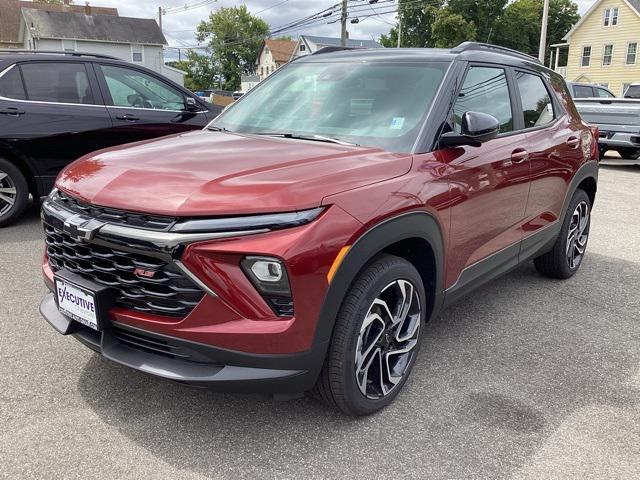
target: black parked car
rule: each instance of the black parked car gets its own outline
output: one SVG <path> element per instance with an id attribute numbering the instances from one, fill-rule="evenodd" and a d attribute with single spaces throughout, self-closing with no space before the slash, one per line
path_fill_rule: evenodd
<path id="1" fill-rule="evenodd" d="M 116 145 L 202 128 L 220 113 L 221 108 L 208 103 L 172 81 L 146 68 L 110 57 L 72 52 L 33 52 L 10 50 L 0 52 L 0 228 L 19 218 L 27 203 L 29 192 L 36 198 L 48 194 L 59 171 L 72 161 L 92 151 Z"/>

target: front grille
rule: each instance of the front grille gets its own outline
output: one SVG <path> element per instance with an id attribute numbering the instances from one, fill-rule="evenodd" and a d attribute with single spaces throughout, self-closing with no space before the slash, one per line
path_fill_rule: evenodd
<path id="1" fill-rule="evenodd" d="M 180 347 L 173 344 L 166 340 L 146 335 L 142 333 L 117 327 L 113 329 L 113 335 L 120 343 L 125 345 L 130 348 L 147 353 L 151 353 L 173 358 L 180 358 L 186 360 L 190 358 L 190 354 Z"/>
<path id="2" fill-rule="evenodd" d="M 62 192 L 58 191 L 53 199 L 55 203 L 70 211 L 88 216 L 88 217 L 108 223 L 157 231 L 168 231 L 175 223 L 177 219 L 172 217 L 142 214 L 93 205 L 85 203 Z"/>
<path id="3" fill-rule="evenodd" d="M 113 288 L 116 294 L 115 301 L 117 306 L 142 312 L 175 317 L 183 317 L 190 313 L 203 297 L 205 293 L 193 283 L 182 271 L 172 264 L 156 258 L 114 249 L 100 245 L 87 243 L 75 239 L 65 232 L 45 224 L 45 233 L 49 264 L 54 272 L 63 268 L 103 285 Z M 141 277 L 133 273 L 137 269 L 155 272 L 152 278 Z"/>

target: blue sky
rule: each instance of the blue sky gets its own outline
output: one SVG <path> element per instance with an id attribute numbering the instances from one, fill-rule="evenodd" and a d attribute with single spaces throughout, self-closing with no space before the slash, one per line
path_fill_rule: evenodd
<path id="1" fill-rule="evenodd" d="M 222 6 L 227 7 L 245 4 L 251 12 L 256 13 L 270 24 L 272 28 L 294 21 L 329 7 L 339 0 L 248 0 L 244 1 L 218 0 L 203 7 L 163 16 L 164 31 L 170 46 L 196 46 L 194 35 L 196 25 L 213 11 Z M 91 0 L 91 4 L 97 6 L 114 6 L 118 8 L 120 15 L 147 18 L 156 18 L 159 4 L 166 8 L 182 7 L 186 4 L 193 4 L 201 0 L 160 0 L 160 2 L 152 0 L 139 0 L 122 2 L 117 0 Z M 387 14 L 364 19 L 358 24 L 349 24 L 350 37 L 364 39 L 378 38 L 382 33 L 387 33 L 394 20 L 394 14 Z M 340 36 L 340 23 L 329 24 L 324 22 L 316 25 L 287 33 L 295 38 L 302 33 L 329 36 Z M 595 0 L 577 0 L 580 12 L 584 13 Z M 351 0 L 354 4 L 367 5 L 367 0 Z M 373 5 L 377 11 L 391 10 L 391 8 Z M 338 18 L 340 14 L 336 11 L 327 21 Z M 373 13 L 367 7 L 363 6 L 367 13 Z"/>

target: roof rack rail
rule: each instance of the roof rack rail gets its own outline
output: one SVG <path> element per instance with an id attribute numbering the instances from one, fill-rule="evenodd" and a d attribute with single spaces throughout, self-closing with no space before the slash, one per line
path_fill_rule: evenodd
<path id="1" fill-rule="evenodd" d="M 107 55 L 84 52 L 48 50 L 36 50 L 14 49 L 0 49 L 0 53 L 21 54 L 54 54 L 66 56 L 87 57 L 91 57 L 105 59 L 119 60 L 118 58 L 113 56 Z"/>
<path id="2" fill-rule="evenodd" d="M 311 54 L 314 55 L 330 53 L 338 51 L 353 50 L 357 49 L 356 48 L 343 46 L 327 46 L 320 49 L 313 53 Z"/>
<path id="3" fill-rule="evenodd" d="M 467 51 L 494 51 L 498 53 L 502 53 L 516 57 L 522 58 L 535 63 L 542 64 L 538 58 L 513 49 L 496 45 L 485 43 L 466 41 L 450 50 L 453 53 L 459 53 Z"/>

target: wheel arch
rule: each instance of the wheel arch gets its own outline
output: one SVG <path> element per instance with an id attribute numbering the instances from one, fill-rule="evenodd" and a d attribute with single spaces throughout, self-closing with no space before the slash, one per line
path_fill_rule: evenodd
<path id="1" fill-rule="evenodd" d="M 597 190 L 597 184 L 599 165 L 597 161 L 593 160 L 583 164 L 575 173 L 570 183 L 563 203 L 562 212 L 561 224 L 563 223 L 567 212 L 568 205 L 577 189 L 581 189 L 585 191 L 589 197 L 592 205 L 594 203 Z"/>
<path id="2" fill-rule="evenodd" d="M 0 141 L 0 157 L 8 161 L 18 168 L 23 175 L 27 183 L 29 191 L 34 197 L 37 196 L 39 190 L 37 181 L 33 170 L 25 159 L 20 154 L 10 147 Z"/>
<path id="3" fill-rule="evenodd" d="M 315 338 L 315 343 L 329 343 L 337 316 L 346 293 L 361 271 L 379 254 L 386 253 L 404 258 L 414 265 L 423 279 L 428 299 L 427 319 L 433 318 L 441 308 L 443 297 L 444 258 L 443 232 L 434 216 L 424 211 L 416 211 L 403 214 L 384 221 L 369 229 L 353 243 L 333 277 L 319 315 Z"/>

